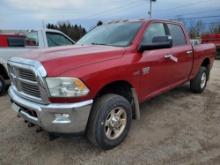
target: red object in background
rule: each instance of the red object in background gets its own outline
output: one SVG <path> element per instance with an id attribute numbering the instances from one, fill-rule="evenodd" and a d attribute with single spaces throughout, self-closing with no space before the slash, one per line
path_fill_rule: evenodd
<path id="1" fill-rule="evenodd" d="M 206 35 L 202 35 L 202 43 L 213 43 L 218 47 L 220 47 L 220 34 L 208 34 Z"/>
<path id="2" fill-rule="evenodd" d="M 0 47 L 8 47 L 8 43 L 7 38 L 9 36 L 5 35 L 0 35 Z"/>
<path id="3" fill-rule="evenodd" d="M 214 43 L 216 45 L 216 49 L 217 55 L 216 53 L 216 58 L 220 59 L 220 34 L 205 34 L 207 35 L 202 35 L 201 40 L 201 42 L 205 44 L 206 43 Z"/>
<path id="4" fill-rule="evenodd" d="M 21 35 L 13 34 L 0 34 L 0 47 L 6 48 L 9 47 L 24 47 L 25 45 L 25 36 Z"/>

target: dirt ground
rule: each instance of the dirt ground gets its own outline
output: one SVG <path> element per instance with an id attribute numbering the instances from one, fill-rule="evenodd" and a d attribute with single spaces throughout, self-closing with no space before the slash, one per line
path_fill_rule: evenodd
<path id="1" fill-rule="evenodd" d="M 133 121 L 131 130 L 128 137 L 122 145 L 110 151 L 103 151 L 95 147 L 88 142 L 85 137 L 62 137 L 50 142 L 46 132 L 36 133 L 36 127 L 28 128 L 26 124 L 20 119 L 16 117 L 16 113 L 11 110 L 7 95 L 0 98 L 0 165 L 9 164 L 37 164 L 41 165 L 46 164 L 61 165 L 78 164 L 91 164 L 95 165 L 102 164 L 107 164 L 111 165 L 118 164 L 122 165 L 133 164 L 149 164 L 160 165 L 164 164 L 185 165 L 197 164 L 204 165 L 220 164 L 220 61 L 216 61 L 214 68 L 211 74 L 211 78 L 208 84 L 207 88 L 203 94 L 194 94 L 189 91 L 189 83 L 144 103 L 141 107 L 141 121 Z"/>

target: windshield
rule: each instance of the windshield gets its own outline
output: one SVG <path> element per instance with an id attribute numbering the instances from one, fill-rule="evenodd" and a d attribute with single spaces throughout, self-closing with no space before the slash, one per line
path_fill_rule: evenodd
<path id="1" fill-rule="evenodd" d="M 130 45 L 136 34 L 140 28 L 142 24 L 141 22 L 136 22 L 132 23 L 121 23 L 107 24 L 100 26 L 97 27 L 87 34 L 81 39 L 75 44 L 82 45 L 104 45 L 115 46 L 124 47 Z"/>

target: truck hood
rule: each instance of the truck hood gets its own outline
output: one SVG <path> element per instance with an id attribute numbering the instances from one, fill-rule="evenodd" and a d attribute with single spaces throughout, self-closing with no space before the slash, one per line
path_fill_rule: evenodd
<path id="1" fill-rule="evenodd" d="M 48 75 L 52 77 L 61 75 L 61 74 L 70 70 L 73 69 L 87 65 L 96 63 L 108 60 L 119 58 L 124 54 L 125 48 L 114 47 L 110 46 L 92 45 L 85 45 L 83 46 L 79 45 L 76 45 L 72 46 L 65 46 L 57 48 L 51 48 L 36 50 L 29 52 L 22 57 L 24 57 L 30 59 L 39 61 L 42 63 L 46 70 Z"/>

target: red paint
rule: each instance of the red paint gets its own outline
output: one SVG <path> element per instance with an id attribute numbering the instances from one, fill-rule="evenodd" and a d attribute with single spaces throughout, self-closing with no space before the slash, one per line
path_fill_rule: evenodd
<path id="1" fill-rule="evenodd" d="M 220 34 L 208 34 L 206 35 L 202 35 L 201 40 L 202 38 L 202 43 L 213 43 L 218 47 L 220 48 Z"/>
<path id="2" fill-rule="evenodd" d="M 10 47 L 9 44 L 8 38 L 9 39 L 11 37 L 15 38 L 19 38 L 24 39 L 25 37 L 21 35 L 13 34 L 0 34 L 0 49 L 1 47 L 5 48 Z"/>
<path id="3" fill-rule="evenodd" d="M 0 47 L 8 47 L 7 35 L 6 37 L 6 35 L 0 35 Z"/>
<path id="4" fill-rule="evenodd" d="M 126 81 L 136 89 L 140 103 L 141 102 L 186 82 L 193 78 L 196 74 L 203 61 L 207 58 L 210 60 L 210 68 L 211 68 L 214 60 L 215 48 L 214 44 L 205 44 L 192 47 L 189 40 L 188 35 L 181 24 L 169 21 L 151 20 L 153 21 L 143 21 L 143 25 L 137 34 L 131 45 L 129 47 L 123 48 L 104 46 L 72 46 L 48 49 L 32 52 L 30 57 L 30 53 L 25 57 L 39 60 L 43 64 L 47 71 L 49 77 L 54 77 L 58 76 L 67 77 L 76 77 L 84 81 L 90 90 L 90 92 L 87 96 L 79 98 L 70 98 L 66 99 L 58 98 L 50 98 L 51 102 L 75 102 L 94 98 L 101 89 L 108 84 L 117 81 Z M 146 51 L 142 53 L 138 52 L 138 48 L 143 37 L 143 33 L 150 24 L 155 22 L 170 23 L 177 24 L 182 27 L 186 38 L 187 44 L 183 46 L 180 46 L 167 49 L 154 50 Z M 165 59 L 163 56 L 170 53 L 177 57 L 179 61 L 176 63 L 170 60 Z M 150 72 L 145 75 L 141 74 L 144 67 L 150 67 Z M 190 56 L 185 53 L 188 51 L 192 51 L 192 55 Z"/>

